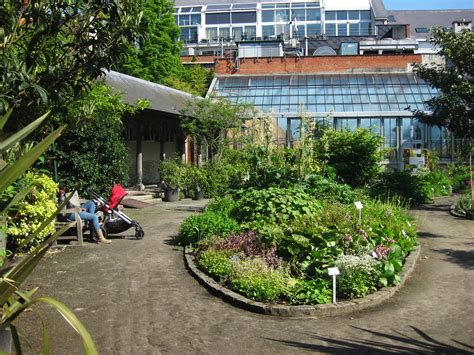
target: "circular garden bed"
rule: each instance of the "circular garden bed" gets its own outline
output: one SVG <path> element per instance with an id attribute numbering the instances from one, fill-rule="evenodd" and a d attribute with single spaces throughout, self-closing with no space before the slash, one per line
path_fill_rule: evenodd
<path id="1" fill-rule="evenodd" d="M 414 264 L 415 250 L 417 242 L 415 226 L 404 208 L 394 200 L 382 201 L 370 199 L 340 185 L 328 195 L 316 197 L 299 188 L 281 188 L 273 187 L 236 193 L 231 196 L 213 201 L 202 214 L 188 217 L 181 226 L 178 237 L 179 242 L 187 247 L 186 259 L 190 269 L 195 275 L 216 293 L 235 304 L 262 313 L 293 316 L 323 314 L 333 314 L 361 308 L 383 301 L 395 291 Z M 337 278 L 337 305 L 332 305 L 332 280 L 328 273 L 328 268 L 337 266 L 341 273 Z M 354 200 L 360 200 L 363 205 L 360 215 L 354 204 Z"/>

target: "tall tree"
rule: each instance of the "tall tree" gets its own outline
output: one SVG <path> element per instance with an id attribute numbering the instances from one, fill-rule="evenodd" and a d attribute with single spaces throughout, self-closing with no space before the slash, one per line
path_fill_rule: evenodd
<path id="1" fill-rule="evenodd" d="M 135 43 L 129 46 L 127 57 L 123 63 L 118 66 L 118 70 L 127 74 L 158 83 L 164 84 L 166 78 L 173 74 L 177 75 L 181 70 L 181 65 L 179 54 L 182 47 L 179 41 L 180 30 L 175 22 L 173 14 L 173 2 L 169 0 L 142 0 L 140 6 L 143 13 L 143 18 L 140 27 L 141 28 L 140 35 L 136 38 Z"/>
<path id="2" fill-rule="evenodd" d="M 472 108 L 474 97 L 474 34 L 468 30 L 464 30 L 458 33 L 451 31 L 446 32 L 440 28 L 432 30 L 430 43 L 440 48 L 439 54 L 444 57 L 446 61 L 445 65 L 421 64 L 415 64 L 414 70 L 424 80 L 440 90 L 440 95 L 427 101 L 428 106 L 432 113 L 428 114 L 418 110 L 414 111 L 416 117 L 425 123 L 446 127 L 458 137 L 463 138 L 474 138 L 474 118 Z"/>
<path id="3" fill-rule="evenodd" d="M 94 1 L 80 0 L 59 0 L 55 1 L 43 0 L 25 0 L 21 1 L 5 1 L 0 8 L 0 114 L 10 107 L 15 107 L 13 114 L 8 123 L 12 125 L 21 125 L 46 107 L 51 108 L 65 107 L 64 103 L 79 95 L 84 89 L 90 87 L 92 81 L 101 75 L 123 56 L 128 45 L 136 36 L 140 19 L 138 0 L 98 0 Z"/>

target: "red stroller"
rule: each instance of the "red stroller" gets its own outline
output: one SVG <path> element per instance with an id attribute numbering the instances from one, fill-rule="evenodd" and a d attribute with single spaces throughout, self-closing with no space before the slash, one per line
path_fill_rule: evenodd
<path id="1" fill-rule="evenodd" d="M 104 198 L 90 189 L 87 190 L 92 199 L 96 202 L 97 211 L 102 211 L 104 214 L 104 219 L 101 227 L 105 238 L 110 234 L 122 233 L 132 227 L 135 227 L 135 239 L 141 240 L 144 236 L 144 231 L 138 222 L 133 220 L 123 213 L 116 209 L 118 205 L 127 194 L 124 188 L 119 184 L 115 184 L 113 188 L 108 202 L 106 202 Z"/>

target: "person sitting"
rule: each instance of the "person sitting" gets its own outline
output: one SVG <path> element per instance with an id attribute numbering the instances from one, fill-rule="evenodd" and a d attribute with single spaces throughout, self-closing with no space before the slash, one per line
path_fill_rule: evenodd
<path id="1" fill-rule="evenodd" d="M 80 202 L 76 191 L 72 197 L 67 204 L 67 208 L 80 208 L 80 212 L 79 215 L 82 220 L 89 221 L 92 225 L 98 239 L 98 243 L 103 244 L 109 244 L 113 242 L 105 238 L 99 224 L 98 216 L 95 213 L 95 204 L 93 201 L 89 200 L 82 204 L 78 203 Z M 60 184 L 59 188 L 58 197 L 58 203 L 61 204 L 63 203 L 66 197 L 67 188 L 65 184 Z M 74 213 L 69 213 L 66 217 L 70 220 L 75 220 L 76 216 Z"/>

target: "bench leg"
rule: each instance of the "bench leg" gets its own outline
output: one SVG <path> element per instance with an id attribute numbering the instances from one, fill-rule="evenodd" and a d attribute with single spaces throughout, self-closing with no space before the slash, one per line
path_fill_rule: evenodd
<path id="1" fill-rule="evenodd" d="M 77 218 L 77 228 L 78 244 L 81 246 L 83 246 L 83 223 L 81 218 Z"/>

